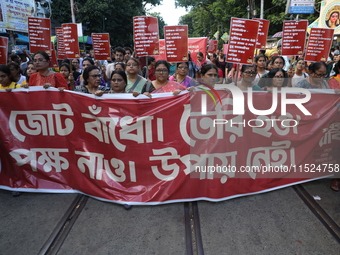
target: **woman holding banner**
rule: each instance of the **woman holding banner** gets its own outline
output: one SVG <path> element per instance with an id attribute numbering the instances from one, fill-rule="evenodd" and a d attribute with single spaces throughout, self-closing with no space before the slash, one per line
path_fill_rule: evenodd
<path id="1" fill-rule="evenodd" d="M 154 81 L 150 81 L 146 84 L 144 86 L 142 90 L 143 94 L 148 96 L 151 97 L 151 94 L 160 93 L 173 92 L 174 95 L 178 95 L 181 91 L 186 90 L 186 87 L 182 85 L 177 82 L 168 80 L 170 69 L 170 65 L 167 61 L 163 60 L 160 60 L 156 62 L 155 67 L 155 74 L 156 78 Z M 134 97 L 135 96 L 139 95 L 134 93 Z"/>
<path id="2" fill-rule="evenodd" d="M 115 69 L 112 73 L 111 76 L 110 80 L 111 84 L 110 85 L 110 89 L 109 93 L 126 93 L 127 79 L 126 73 L 124 71 Z"/>
<path id="3" fill-rule="evenodd" d="M 53 72 L 53 71 L 49 69 L 50 64 L 50 60 L 49 56 L 46 52 L 42 51 L 38 51 L 34 54 L 33 58 L 33 62 L 37 71 L 39 71 L 31 75 L 29 82 L 29 86 L 44 86 L 45 89 L 52 87 L 58 88 L 62 90 L 68 87 L 67 83 L 62 74 Z M 22 87 L 29 87 L 26 85 Z"/>
<path id="4" fill-rule="evenodd" d="M 187 62 L 178 62 L 176 66 L 176 73 L 173 75 L 169 77 L 169 81 L 174 81 L 179 83 L 187 88 L 198 85 L 197 84 L 196 81 L 189 76 L 188 75 L 189 63 Z"/>
<path id="5" fill-rule="evenodd" d="M 90 67 L 85 68 L 83 75 L 84 85 L 82 85 L 76 86 L 75 90 L 76 92 L 80 92 L 88 94 L 93 94 L 97 96 L 102 96 L 105 92 L 109 92 L 110 88 L 101 85 L 101 77 L 102 77 L 100 69 L 96 66 L 94 65 L 88 66 Z"/>

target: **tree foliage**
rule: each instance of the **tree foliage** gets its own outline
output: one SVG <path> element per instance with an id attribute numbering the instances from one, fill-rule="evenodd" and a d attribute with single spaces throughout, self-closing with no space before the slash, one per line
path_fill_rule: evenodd
<path id="1" fill-rule="evenodd" d="M 144 1 L 136 0 L 81 0 L 75 1 L 76 9 L 76 23 L 82 23 L 84 35 L 91 35 L 91 33 L 109 33 L 110 35 L 112 46 L 119 45 L 127 45 L 131 46 L 133 42 L 133 16 L 142 16 L 146 15 L 145 5 L 148 4 L 156 5 L 160 4 L 163 0 L 148 0 Z M 71 23 L 71 9 L 69 0 L 53 0 L 52 7 L 52 19 L 58 20 L 61 23 Z"/>
<path id="2" fill-rule="evenodd" d="M 247 7 L 250 0 L 175 0 L 176 7 L 184 7 L 191 11 L 180 18 L 180 24 L 182 25 L 187 24 L 189 28 L 189 36 L 192 37 L 202 36 L 213 37 L 216 31 L 220 31 L 220 35 L 227 31 L 229 33 L 230 23 L 231 17 L 244 18 L 248 18 L 249 12 L 248 14 Z M 269 36 L 279 31 L 282 31 L 283 21 L 289 19 L 294 19 L 295 16 L 285 14 L 287 0 L 266 0 L 264 3 L 264 19 L 270 20 Z M 299 19 L 308 19 L 310 23 L 317 19 L 319 14 L 317 11 L 315 14 L 309 15 L 299 15 Z M 255 0 L 255 9 L 257 13 L 256 17 L 260 18 L 260 0 Z M 320 3 L 315 3 L 315 9 L 320 10 Z"/>

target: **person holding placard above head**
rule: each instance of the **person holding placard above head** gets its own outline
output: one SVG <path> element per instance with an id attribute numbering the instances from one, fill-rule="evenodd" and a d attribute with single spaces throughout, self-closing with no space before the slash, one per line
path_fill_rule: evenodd
<path id="1" fill-rule="evenodd" d="M 49 56 L 46 52 L 42 51 L 38 51 L 34 54 L 33 58 L 33 62 L 37 71 L 39 71 L 31 75 L 29 82 L 29 86 L 42 86 L 46 89 L 50 87 L 60 88 L 59 89 L 59 90 L 63 90 L 68 87 L 67 83 L 62 74 L 53 72 L 49 68 L 50 64 L 50 60 Z M 27 85 L 23 85 L 23 87 L 28 87 Z"/>
<path id="2" fill-rule="evenodd" d="M 266 80 L 266 90 L 269 92 L 273 91 L 273 88 L 277 88 L 278 91 L 280 91 L 282 87 L 286 87 L 288 82 L 288 76 L 285 70 L 281 68 L 274 68 L 268 73 L 268 77 Z"/>
<path id="3" fill-rule="evenodd" d="M 297 83 L 297 87 L 311 89 L 329 89 L 328 83 L 324 79 L 327 75 L 327 68 L 326 64 L 322 61 L 312 63 L 309 67 L 309 76 L 307 77 L 303 80 Z"/>
<path id="4" fill-rule="evenodd" d="M 147 80 L 143 77 L 139 75 L 140 67 L 140 63 L 138 59 L 134 58 L 130 58 L 127 62 L 126 66 L 127 80 L 126 92 L 132 93 L 134 91 L 140 93 L 141 93 L 144 85 L 146 84 Z"/>
<path id="5" fill-rule="evenodd" d="M 88 94 L 93 94 L 97 96 L 102 96 L 105 92 L 109 92 L 110 88 L 101 85 L 101 77 L 102 77 L 100 69 L 96 66 L 95 65 L 91 65 L 91 66 L 85 68 L 84 72 L 83 73 L 84 85 L 82 85 L 76 86 L 75 90 L 76 92 L 80 92 Z"/>
<path id="6" fill-rule="evenodd" d="M 167 61 L 163 60 L 160 60 L 156 62 L 155 67 L 155 74 L 156 78 L 154 81 L 150 81 L 145 84 L 142 90 L 143 94 L 148 96 L 151 97 L 151 94 L 160 93 L 172 92 L 174 96 L 175 95 L 178 95 L 181 91 L 186 90 L 186 87 L 182 85 L 177 82 L 168 80 L 170 69 L 170 65 Z M 135 96 L 139 95 L 136 93 L 134 93 L 134 97 Z"/>
<path id="7" fill-rule="evenodd" d="M 169 81 L 175 81 L 179 83 L 187 88 L 198 85 L 197 84 L 197 82 L 189 76 L 188 75 L 189 63 L 187 62 L 178 62 L 176 66 L 176 73 L 173 75 L 169 77 Z"/>

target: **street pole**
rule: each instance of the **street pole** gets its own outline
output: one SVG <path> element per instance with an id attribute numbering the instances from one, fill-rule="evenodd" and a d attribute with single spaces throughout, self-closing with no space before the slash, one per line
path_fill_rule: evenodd
<path id="1" fill-rule="evenodd" d="M 263 19 L 264 3 L 264 0 L 261 0 L 260 14 L 260 19 Z"/>
<path id="2" fill-rule="evenodd" d="M 74 1 L 72 0 L 70 0 L 71 10 L 72 23 L 76 23 L 76 21 L 74 11 Z"/>

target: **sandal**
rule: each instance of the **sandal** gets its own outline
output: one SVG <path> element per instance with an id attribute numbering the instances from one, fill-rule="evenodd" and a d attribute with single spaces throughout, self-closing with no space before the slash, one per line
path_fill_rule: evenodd
<path id="1" fill-rule="evenodd" d="M 340 179 L 333 179 L 330 186 L 333 191 L 339 191 L 340 183 Z"/>

